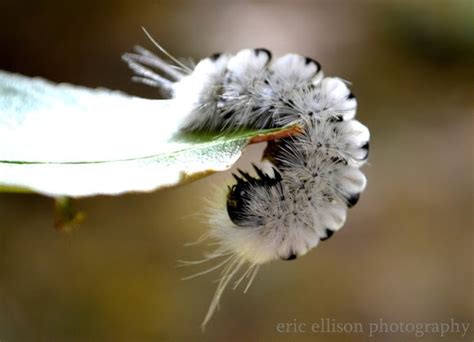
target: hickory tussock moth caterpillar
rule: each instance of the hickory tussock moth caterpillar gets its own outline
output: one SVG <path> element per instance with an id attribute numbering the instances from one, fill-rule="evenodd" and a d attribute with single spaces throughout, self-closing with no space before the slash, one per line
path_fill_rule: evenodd
<path id="1" fill-rule="evenodd" d="M 210 231 L 207 236 L 217 242 L 217 247 L 200 262 L 219 260 L 216 265 L 195 275 L 203 274 L 218 269 L 223 270 L 215 294 L 203 323 L 204 328 L 214 312 L 224 290 L 235 277 L 234 289 L 248 277 L 246 291 L 256 276 L 260 265 L 277 259 L 290 260 L 303 255 L 339 230 L 345 222 L 347 209 L 355 205 L 366 185 L 366 178 L 359 169 L 367 161 L 370 135 L 368 129 L 355 119 L 357 104 L 345 81 L 335 77 L 324 77 L 320 64 L 313 59 L 293 54 L 289 54 L 272 61 L 272 55 L 267 49 L 246 49 L 234 54 L 216 54 L 202 60 L 192 69 L 170 56 L 155 42 L 159 49 L 173 60 L 175 67 L 140 46 L 135 49 L 136 53 L 125 53 L 124 59 L 137 75 L 135 79 L 168 92 L 172 98 L 186 108 L 189 115 L 180 128 L 185 131 L 219 131 L 245 128 L 264 128 L 279 127 L 295 123 L 303 126 L 303 134 L 269 143 L 264 155 L 264 160 L 254 165 L 253 175 L 240 170 L 234 176 L 236 181 L 209 214 Z M 246 265 L 247 269 L 237 278 L 237 273 Z M 152 70 L 157 68 L 162 75 Z"/>

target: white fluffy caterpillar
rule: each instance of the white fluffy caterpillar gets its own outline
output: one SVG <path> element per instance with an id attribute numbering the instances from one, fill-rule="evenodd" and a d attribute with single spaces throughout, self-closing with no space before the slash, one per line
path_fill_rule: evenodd
<path id="1" fill-rule="evenodd" d="M 249 278 L 247 290 L 254 278 L 260 265 L 273 260 L 291 260 L 303 255 L 322 241 L 327 239 L 345 223 L 347 209 L 355 205 L 366 184 L 365 175 L 358 169 L 367 161 L 369 148 L 369 130 L 355 119 L 356 100 L 343 80 L 338 78 L 324 77 L 319 63 L 311 59 L 290 53 L 271 62 L 271 52 L 265 49 L 245 49 L 233 56 L 228 54 L 216 54 L 201 61 L 192 70 L 173 58 L 180 71 L 143 48 L 136 48 L 137 54 L 127 54 L 123 57 L 143 82 L 168 91 L 174 99 L 186 107 L 190 114 L 181 127 L 186 131 L 219 131 L 246 128 L 267 128 L 298 124 L 304 128 L 300 135 L 269 143 L 262 162 L 254 168 L 254 176 L 240 170 L 235 182 L 209 216 L 210 230 L 208 236 L 217 241 L 217 248 L 203 260 L 223 259 L 199 275 L 222 267 L 222 274 L 203 326 L 209 321 L 225 288 L 244 265 L 248 266 L 234 284 L 235 289 L 245 278 Z M 168 79 L 157 74 L 148 67 L 154 67 L 168 75 Z"/>

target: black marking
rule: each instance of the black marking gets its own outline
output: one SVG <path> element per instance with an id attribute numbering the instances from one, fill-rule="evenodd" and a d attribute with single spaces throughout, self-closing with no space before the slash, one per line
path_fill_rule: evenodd
<path id="1" fill-rule="evenodd" d="M 247 173 L 239 169 L 237 169 L 239 173 L 243 176 L 244 179 L 250 182 L 253 180 L 253 177 L 252 177 Z"/>
<path id="2" fill-rule="evenodd" d="M 282 176 L 281 175 L 274 166 L 273 168 L 272 166 L 272 170 L 274 171 L 274 176 L 276 181 L 279 182 L 282 180 Z"/>
<path id="3" fill-rule="evenodd" d="M 332 235 L 333 237 L 334 231 L 329 229 L 330 228 L 327 228 L 325 229 L 326 237 L 320 238 L 320 241 L 324 241 L 328 240 Z"/>
<path id="4" fill-rule="evenodd" d="M 369 155 L 369 141 L 368 141 L 363 145 L 362 144 L 361 149 L 366 151 L 366 154 L 364 158 L 362 159 L 364 160 L 368 159 Z"/>
<path id="5" fill-rule="evenodd" d="M 222 53 L 216 53 L 212 54 L 209 58 L 213 61 L 215 62 L 217 60 L 222 56 Z"/>
<path id="6" fill-rule="evenodd" d="M 293 100 L 292 99 L 286 100 L 284 98 L 280 97 L 279 99 L 282 103 L 291 108 L 294 108 L 295 105 Z"/>
<path id="7" fill-rule="evenodd" d="M 333 200 L 333 196 L 328 192 L 324 191 L 323 193 L 322 191 L 323 198 L 327 200 L 328 202 L 332 202 Z"/>
<path id="8" fill-rule="evenodd" d="M 267 55 L 267 59 L 269 62 L 272 58 L 272 54 L 268 49 L 262 48 L 257 48 L 255 49 L 254 50 L 256 56 L 257 56 L 261 53 L 263 53 Z"/>
<path id="9" fill-rule="evenodd" d="M 351 91 L 350 93 L 347 97 L 347 99 L 351 99 L 355 98 L 355 96 Z"/>
<path id="10" fill-rule="evenodd" d="M 291 253 L 288 257 L 284 258 L 281 259 L 287 261 L 295 260 L 297 257 L 297 255 L 293 253 Z"/>
<path id="11" fill-rule="evenodd" d="M 362 144 L 361 149 L 363 149 L 367 151 L 368 153 L 369 151 L 369 141 L 367 141 L 363 146 Z"/>
<path id="12" fill-rule="evenodd" d="M 252 164 L 252 165 L 257 174 L 260 179 L 261 177 L 261 179 L 266 177 L 267 175 L 259 168 L 253 163 Z"/>
<path id="13" fill-rule="evenodd" d="M 327 121 L 332 122 L 342 122 L 343 120 L 343 116 L 341 115 L 335 115 L 337 116 L 333 116 Z"/>
<path id="14" fill-rule="evenodd" d="M 227 195 L 227 210 L 229 217 L 234 224 L 241 227 L 257 227 L 265 223 L 264 217 L 260 217 L 250 222 L 248 213 L 249 205 L 257 188 L 269 188 L 280 185 L 281 179 L 281 174 L 275 169 L 273 169 L 275 176 L 273 177 L 265 173 L 260 169 L 254 165 L 253 166 L 258 176 L 258 178 L 253 177 L 247 173 L 240 170 L 238 170 L 240 177 L 235 174 L 232 175 L 236 179 L 237 183 L 232 186 Z"/>
<path id="15" fill-rule="evenodd" d="M 305 57 L 305 64 L 307 65 L 311 63 L 314 63 L 315 64 L 317 69 L 316 73 L 320 71 L 321 70 L 321 66 L 320 63 L 313 59 L 309 57 Z"/>
<path id="16" fill-rule="evenodd" d="M 223 119 L 226 120 L 230 119 L 235 113 L 235 111 L 234 110 L 230 110 L 224 113 L 226 114 L 223 115 Z"/>
<path id="17" fill-rule="evenodd" d="M 350 196 L 346 197 L 346 200 L 348 208 L 351 208 L 356 205 L 360 197 L 360 193 L 355 193 L 357 194 L 348 195 Z"/>
<path id="18" fill-rule="evenodd" d="M 347 160 L 344 159 L 344 158 L 337 156 L 333 156 L 329 159 L 334 163 L 336 164 L 340 164 L 347 165 L 348 164 Z"/>

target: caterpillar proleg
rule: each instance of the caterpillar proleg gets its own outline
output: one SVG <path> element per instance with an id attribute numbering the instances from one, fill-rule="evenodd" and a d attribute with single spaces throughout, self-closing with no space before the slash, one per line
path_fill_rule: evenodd
<path id="1" fill-rule="evenodd" d="M 215 54 L 202 60 L 192 69 L 173 58 L 174 66 L 142 48 L 136 48 L 136 53 L 125 53 L 124 59 L 139 77 L 138 80 L 168 92 L 171 98 L 187 108 L 189 114 L 180 128 L 184 131 L 226 131 L 247 128 L 260 129 L 299 124 L 303 129 L 302 134 L 268 143 L 262 161 L 255 161 L 252 171 L 239 170 L 234 174 L 235 182 L 212 208 L 209 217 L 209 238 L 216 242 L 216 248 L 202 262 L 216 260 L 216 264 L 200 274 L 217 269 L 222 271 L 215 294 L 202 326 L 207 324 L 218 305 L 222 293 L 235 277 L 234 288 L 247 279 L 246 291 L 254 279 L 261 265 L 274 260 L 292 260 L 303 255 L 339 230 L 346 220 L 347 209 L 355 205 L 366 185 L 366 178 L 359 168 L 366 163 L 369 151 L 369 130 L 355 119 L 357 101 L 344 80 L 336 77 L 325 77 L 319 63 L 310 58 L 290 53 L 273 60 L 270 51 L 262 48 L 242 50 L 236 54 Z"/>

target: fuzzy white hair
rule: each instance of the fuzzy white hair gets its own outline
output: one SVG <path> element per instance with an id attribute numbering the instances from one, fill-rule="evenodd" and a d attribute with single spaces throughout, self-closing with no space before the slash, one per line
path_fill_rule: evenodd
<path id="1" fill-rule="evenodd" d="M 247 269 L 234 284 L 234 289 L 246 278 L 250 278 L 246 290 L 254 279 L 260 265 L 278 259 L 290 260 L 303 255 L 340 229 L 346 220 L 347 209 L 356 204 L 367 183 L 364 175 L 359 169 L 368 159 L 370 133 L 366 127 L 354 119 L 358 103 L 344 80 L 334 77 L 324 77 L 318 61 L 291 53 L 272 61 L 272 55 L 267 49 L 245 49 L 234 55 L 216 54 L 199 62 L 193 70 L 189 70 L 174 58 L 175 66 L 169 65 L 143 48 L 136 48 L 137 54 L 127 54 L 124 58 L 133 70 L 143 77 L 142 82 L 170 90 L 172 96 L 189 114 L 182 126 L 183 131 L 219 131 L 246 128 L 260 129 L 295 124 L 303 126 L 302 134 L 269 143 L 262 162 L 258 162 L 253 175 L 242 171 L 235 175 L 236 182 L 211 207 L 209 217 L 210 230 L 207 236 L 215 242 L 216 248 L 201 262 L 220 259 L 216 265 L 197 275 L 221 268 L 222 275 L 202 327 L 209 321 L 225 288 L 234 276 L 247 264 Z M 160 69 L 169 79 L 154 73 L 149 67 Z M 272 162 L 273 170 L 261 169 Z"/>

